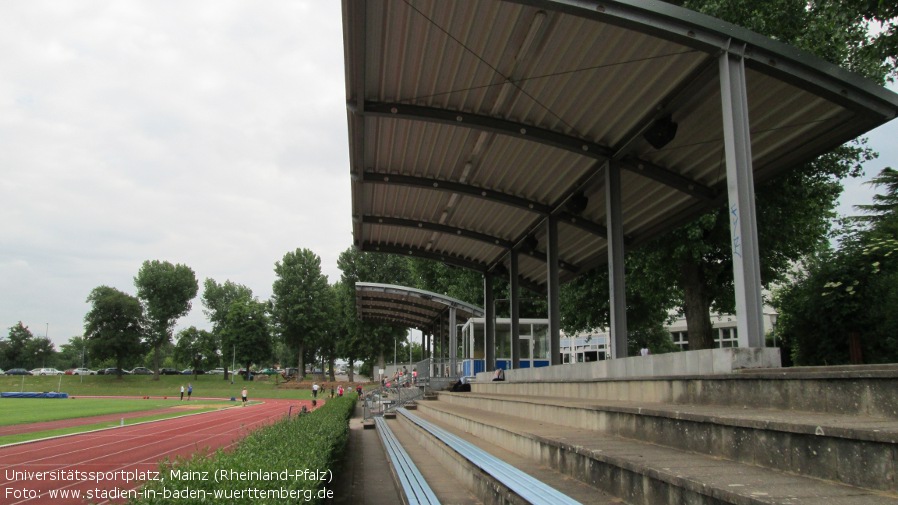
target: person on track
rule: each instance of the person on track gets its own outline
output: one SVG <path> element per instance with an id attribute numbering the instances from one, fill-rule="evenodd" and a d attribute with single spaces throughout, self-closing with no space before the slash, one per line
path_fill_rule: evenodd
<path id="1" fill-rule="evenodd" d="M 192 392 L 193 388 L 191 383 L 188 383 L 187 390 L 187 398 L 189 402 Z"/>
<path id="2" fill-rule="evenodd" d="M 248 394 L 247 389 L 245 386 L 242 390 L 242 394 L 241 392 L 243 406 L 245 407 L 247 403 L 247 396 Z"/>
<path id="3" fill-rule="evenodd" d="M 185 386 L 184 388 L 183 383 L 180 388 L 180 400 L 183 401 L 185 390 Z"/>

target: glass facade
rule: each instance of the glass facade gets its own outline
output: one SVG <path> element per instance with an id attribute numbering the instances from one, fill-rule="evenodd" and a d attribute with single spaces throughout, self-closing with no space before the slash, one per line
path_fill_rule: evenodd
<path id="1" fill-rule="evenodd" d="M 548 366 L 549 362 L 548 320 L 544 319 L 520 319 L 519 324 L 520 335 L 519 346 L 519 358 L 521 368 Z M 465 323 L 459 333 L 463 348 L 460 357 L 464 361 L 463 368 L 465 375 L 472 375 L 483 370 L 485 366 L 485 318 L 472 318 Z M 498 368 L 510 368 L 511 358 L 511 323 L 509 318 L 498 318 L 496 322 L 496 360 Z"/>

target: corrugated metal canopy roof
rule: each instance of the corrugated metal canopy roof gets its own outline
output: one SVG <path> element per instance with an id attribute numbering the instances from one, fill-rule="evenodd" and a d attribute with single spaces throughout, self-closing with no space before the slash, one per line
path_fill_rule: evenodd
<path id="1" fill-rule="evenodd" d="M 432 331 L 440 326 L 440 321 L 451 307 L 456 308 L 456 319 L 466 320 L 472 317 L 483 317 L 484 313 L 483 309 L 447 296 L 413 288 L 387 284 L 357 282 L 355 285 L 357 313 L 359 318 L 369 321 L 416 328 L 426 331 Z"/>
<path id="2" fill-rule="evenodd" d="M 425 257 L 485 272 L 507 270 L 511 247 L 521 251 L 520 273 L 523 284 L 538 288 L 545 283 L 545 218 L 558 216 L 561 278 L 567 280 L 606 261 L 604 167 L 610 159 L 624 168 L 621 195 L 625 239 L 629 245 L 641 243 L 713 206 L 727 202 L 718 58 L 728 50 L 745 56 L 754 179 L 761 182 L 858 136 L 898 115 L 897 95 L 814 57 L 732 25 L 664 3 L 648 1 L 343 0 L 354 244 L 360 249 Z M 643 135 L 667 117 L 678 126 L 673 141 L 654 148 Z"/>

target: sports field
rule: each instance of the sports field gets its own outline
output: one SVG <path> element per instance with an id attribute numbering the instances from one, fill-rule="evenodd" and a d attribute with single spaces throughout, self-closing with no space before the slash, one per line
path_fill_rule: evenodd
<path id="1" fill-rule="evenodd" d="M 312 394 L 308 387 L 298 387 L 294 384 L 284 384 L 282 380 L 273 377 L 250 381 L 245 381 L 238 377 L 233 384 L 228 380 L 224 380 L 221 375 L 178 376 L 161 376 L 155 381 L 152 376 L 137 375 L 120 377 L 100 375 L 90 376 L 0 376 L 0 392 L 38 392 L 57 391 L 67 393 L 71 396 L 83 396 L 174 397 L 178 397 L 181 385 L 193 384 L 193 397 L 228 399 L 240 397 L 241 389 L 246 386 L 252 398 L 310 399 Z"/>
<path id="2" fill-rule="evenodd" d="M 118 503 L 123 499 L 142 497 L 139 487 L 144 480 L 159 478 L 160 461 L 173 461 L 199 454 L 212 454 L 218 449 L 227 450 L 252 431 L 298 413 L 302 407 L 311 407 L 311 400 L 264 400 L 252 405 L 218 410 L 198 415 L 189 415 L 157 422 L 123 427 L 12 446 L 0 446 L 0 466 L 4 471 L 0 480 L 5 504 L 83 505 L 86 501 L 90 503 Z M 80 400 L 19 399 L 16 401 L 61 402 L 76 402 Z M 28 477 L 37 474 L 50 477 L 36 479 Z"/>
<path id="3" fill-rule="evenodd" d="M 157 381 L 151 376 L 62 376 L 0 376 L 0 392 L 67 392 L 70 399 L 0 398 L 0 445 L 142 422 L 180 416 L 233 406 L 239 403 L 242 389 L 246 387 L 250 400 L 271 399 L 299 400 L 311 398 L 311 391 L 303 385 L 290 384 L 268 377 L 261 380 L 244 381 L 238 377 L 233 382 L 224 380 L 221 375 L 181 376 L 161 376 Z M 189 384 L 193 385 L 193 394 L 189 402 L 180 400 L 180 388 Z"/>

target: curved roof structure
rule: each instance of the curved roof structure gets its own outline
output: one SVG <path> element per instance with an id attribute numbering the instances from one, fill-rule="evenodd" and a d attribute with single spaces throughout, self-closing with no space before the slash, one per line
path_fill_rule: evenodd
<path id="1" fill-rule="evenodd" d="M 757 185 L 898 116 L 897 95 L 808 54 L 707 16 L 656 1 L 519 0 L 344 0 L 344 36 L 351 167 L 354 245 L 359 249 L 419 256 L 488 273 L 508 272 L 511 250 L 519 251 L 519 274 L 522 284 L 537 289 L 546 284 L 546 219 L 557 217 L 560 276 L 564 281 L 607 261 L 605 169 L 612 163 L 621 168 L 620 206 L 625 244 L 637 245 L 713 206 L 726 204 L 727 193 L 719 60 L 722 54 L 736 55 L 744 62 L 753 174 Z"/>
<path id="2" fill-rule="evenodd" d="M 355 286 L 357 314 L 363 320 L 419 329 L 426 332 L 441 327 L 440 323 L 450 308 L 456 308 L 456 318 L 463 320 L 473 317 L 483 317 L 485 311 L 478 307 L 444 295 L 397 285 L 357 282 Z"/>

